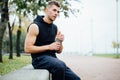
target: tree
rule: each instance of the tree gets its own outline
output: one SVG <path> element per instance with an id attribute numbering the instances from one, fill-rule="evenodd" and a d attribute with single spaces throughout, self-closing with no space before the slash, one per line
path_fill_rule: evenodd
<path id="1" fill-rule="evenodd" d="M 10 46 L 9 44 L 10 48 L 9 47 L 10 50 L 9 59 L 13 59 L 13 47 L 12 34 L 12 29 L 11 28 L 13 27 L 10 26 L 10 22 L 8 22 L 9 35 L 9 42 Z"/>
<path id="2" fill-rule="evenodd" d="M 4 33 L 6 29 L 7 24 L 9 19 L 8 16 L 8 0 L 6 0 L 2 1 L 4 0 L 0 1 L 0 10 L 1 14 L 0 15 L 1 15 L 0 26 L 0 62 L 4 62 L 2 60 L 2 44 Z"/>
<path id="3" fill-rule="evenodd" d="M 117 43 L 114 41 L 111 43 L 113 44 L 113 48 L 116 48 L 117 47 Z"/>
<path id="4" fill-rule="evenodd" d="M 17 35 L 16 44 L 16 51 L 17 55 L 15 56 L 20 57 L 20 44 L 19 46 L 20 42 L 21 30 L 21 17 L 19 15 L 19 27 L 17 31 Z M 20 11 L 20 13 L 21 13 L 21 12 Z"/>
<path id="5" fill-rule="evenodd" d="M 16 4 L 17 8 L 16 6 L 16 11 L 19 12 L 19 11 L 23 13 L 24 17 L 25 16 L 29 13 L 33 15 L 39 14 L 38 13 L 38 11 L 43 11 L 44 10 L 46 5 L 48 1 L 51 1 L 49 0 L 14 0 L 10 3 L 15 4 Z M 63 12 L 66 17 L 69 17 L 69 12 L 71 12 L 73 14 L 77 12 L 79 12 L 79 11 L 76 7 L 76 9 L 71 8 L 71 2 L 72 0 L 67 1 L 69 0 L 57 0 L 55 1 L 59 1 L 61 5 L 61 12 Z M 75 0 L 73 1 L 80 2 L 80 0 L 79 0 Z"/>
<path id="6" fill-rule="evenodd" d="M 114 41 L 113 40 L 112 44 L 115 51 L 115 47 L 116 49 L 119 48 L 120 48 L 120 44 Z M 116 54 L 116 58 L 119 58 L 119 56 L 120 55 Z"/>

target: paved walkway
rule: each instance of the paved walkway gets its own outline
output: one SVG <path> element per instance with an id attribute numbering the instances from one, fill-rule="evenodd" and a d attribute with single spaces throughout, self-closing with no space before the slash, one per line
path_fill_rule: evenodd
<path id="1" fill-rule="evenodd" d="M 106 58 L 98 57 L 86 56 L 70 55 L 60 55 L 57 57 L 61 59 L 77 74 L 79 75 L 77 76 L 80 76 L 82 80 L 120 80 L 120 59 Z"/>

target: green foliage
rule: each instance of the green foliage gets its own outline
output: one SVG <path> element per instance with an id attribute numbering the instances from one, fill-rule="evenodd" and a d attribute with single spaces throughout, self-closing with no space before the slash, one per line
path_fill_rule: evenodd
<path id="1" fill-rule="evenodd" d="M 114 41 L 111 43 L 113 44 L 113 48 L 116 48 L 117 47 L 117 43 Z"/>
<path id="2" fill-rule="evenodd" d="M 114 41 L 112 42 L 113 48 L 120 48 L 120 43 L 118 43 Z"/>
<path id="3" fill-rule="evenodd" d="M 41 11 L 43 11 L 44 10 L 46 5 L 48 1 L 51 1 L 49 0 L 14 0 L 9 3 L 11 4 L 15 4 L 17 6 L 16 9 L 17 13 L 22 12 L 22 13 L 25 17 L 28 13 L 30 13 L 35 16 L 35 15 L 39 14 L 36 12 Z M 67 1 L 69 0 L 56 0 L 60 2 L 61 6 L 61 12 L 63 12 L 66 17 L 69 17 L 69 12 L 71 12 L 73 14 L 77 12 L 78 12 L 80 11 L 76 8 L 77 9 L 72 9 L 71 6 L 72 3 L 71 2 L 70 4 L 71 0 Z M 80 2 L 80 0 L 79 0 L 75 0 L 73 1 Z"/>
<path id="4" fill-rule="evenodd" d="M 9 60 L 8 57 L 10 56 L 3 56 L 3 62 L 5 63 L 0 63 L 0 75 L 3 75 L 8 73 L 12 71 L 14 71 L 26 65 L 31 63 L 31 57 L 29 56 L 22 56 L 18 58 L 19 57 L 14 56 L 14 59 L 13 60 Z"/>

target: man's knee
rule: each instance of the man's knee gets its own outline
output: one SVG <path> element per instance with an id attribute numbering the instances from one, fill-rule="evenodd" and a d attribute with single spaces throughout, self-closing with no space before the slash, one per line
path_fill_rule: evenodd
<path id="1" fill-rule="evenodd" d="M 69 80 L 81 80 L 79 76 L 75 75 L 70 75 L 66 77 L 66 80 L 68 79 Z"/>
<path id="2" fill-rule="evenodd" d="M 51 72 L 56 73 L 56 72 L 59 73 L 64 73 L 66 68 L 66 64 L 64 62 L 60 61 L 55 61 L 53 66 L 52 67 Z"/>
<path id="3" fill-rule="evenodd" d="M 66 66 L 66 64 L 64 62 L 60 61 L 58 62 L 57 62 L 55 66 L 56 66 L 56 69 L 61 70 L 65 70 Z"/>
<path id="4" fill-rule="evenodd" d="M 77 76 L 74 80 L 81 80 L 80 77 Z"/>

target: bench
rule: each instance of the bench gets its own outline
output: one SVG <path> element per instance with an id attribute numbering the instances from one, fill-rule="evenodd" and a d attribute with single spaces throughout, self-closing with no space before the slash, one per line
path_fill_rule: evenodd
<path id="1" fill-rule="evenodd" d="M 28 65 L 18 70 L 12 72 L 0 77 L 0 80 L 52 80 L 51 77 L 50 73 L 46 70 L 44 69 L 35 69 L 31 66 L 33 65 Z"/>

